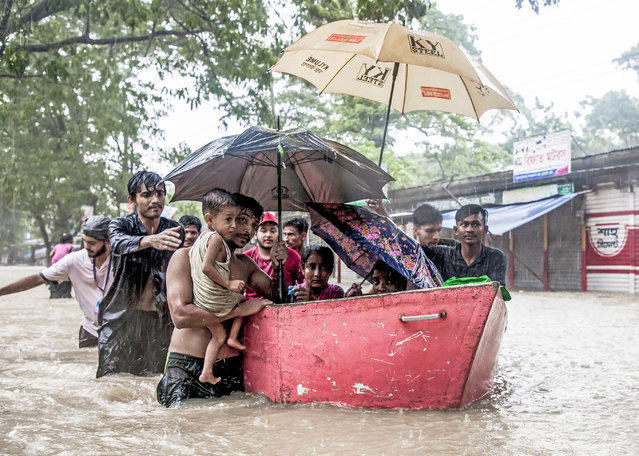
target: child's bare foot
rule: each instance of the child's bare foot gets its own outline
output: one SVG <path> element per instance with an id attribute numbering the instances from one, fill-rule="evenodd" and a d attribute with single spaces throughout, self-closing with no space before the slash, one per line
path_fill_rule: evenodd
<path id="1" fill-rule="evenodd" d="M 216 377 L 211 373 L 207 373 L 203 372 L 199 377 L 199 381 L 203 383 L 206 383 L 215 384 L 221 381 L 221 377 Z"/>
<path id="2" fill-rule="evenodd" d="M 240 343 L 237 339 L 233 338 L 228 338 L 226 342 L 228 346 L 240 350 L 245 350 L 246 348 L 246 346 Z"/>

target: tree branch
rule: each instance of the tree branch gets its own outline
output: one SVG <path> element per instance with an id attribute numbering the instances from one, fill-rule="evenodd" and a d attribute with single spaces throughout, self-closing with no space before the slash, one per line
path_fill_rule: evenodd
<path id="1" fill-rule="evenodd" d="M 80 36 L 60 41 L 54 43 L 29 45 L 23 46 L 23 49 L 29 52 L 47 52 L 51 50 L 58 49 L 68 45 L 79 44 L 95 45 L 100 46 L 122 44 L 136 42 L 143 42 L 161 36 L 174 36 L 178 37 L 195 35 L 206 32 L 206 30 L 183 31 L 165 30 L 158 30 L 146 35 L 107 38 L 103 39 L 92 39 L 88 36 Z"/>
<path id="2" fill-rule="evenodd" d="M 68 1 L 62 1 L 42 0 L 31 8 L 25 15 L 20 18 L 20 24 L 38 22 L 50 16 L 68 8 L 74 2 Z"/>

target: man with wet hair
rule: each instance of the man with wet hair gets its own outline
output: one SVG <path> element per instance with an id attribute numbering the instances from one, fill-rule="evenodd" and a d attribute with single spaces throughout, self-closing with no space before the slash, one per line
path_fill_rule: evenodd
<path id="1" fill-rule="evenodd" d="M 488 231 L 488 212 L 482 207 L 474 203 L 460 207 L 455 215 L 456 225 L 453 229 L 455 234 L 460 237 L 460 243 L 455 246 L 423 246 L 427 255 L 435 264 L 441 273 L 444 280 L 454 277 L 460 278 L 481 276 L 486 275 L 491 279 L 505 286 L 506 256 L 501 250 L 487 246 L 483 243 L 484 237 Z"/>
<path id="2" fill-rule="evenodd" d="M 111 221 L 109 227 L 111 247 L 114 255 L 113 284 L 99 306 L 98 319 L 100 326 L 99 336 L 97 377 L 123 372 L 139 375 L 162 372 L 172 329 L 165 293 L 165 271 L 171 256 L 182 244 L 181 228 L 178 222 L 161 217 L 165 204 L 166 190 L 160 176 L 153 172 L 139 171 L 128 181 L 128 201 L 136 207 L 134 213 Z"/>
<path id="3" fill-rule="evenodd" d="M 197 217 L 193 215 L 185 215 L 179 218 L 179 222 L 184 228 L 184 240 L 183 247 L 191 247 L 200 234 L 201 233 L 202 225 L 201 220 Z"/>
<path id="4" fill-rule="evenodd" d="M 416 208 L 413 213 L 413 237 L 422 245 L 433 246 L 439 244 L 441 239 L 442 221 L 443 220 L 441 212 L 430 204 L 424 203 Z M 366 201 L 368 208 L 380 215 L 391 218 L 382 200 L 380 199 L 370 199 Z"/>
<path id="5" fill-rule="evenodd" d="M 172 333 L 164 375 L 157 386 L 157 401 L 167 407 L 177 406 L 192 398 L 213 398 L 243 390 L 242 365 L 242 358 L 237 356 L 238 352 L 225 344 L 220 349 L 213 367 L 214 375 L 223 379 L 215 384 L 199 382 L 199 377 L 202 372 L 205 353 L 211 334 L 206 326 L 256 312 L 271 303 L 271 299 L 254 299 L 246 302 L 243 307 L 237 307 L 223 317 L 217 317 L 193 304 L 193 287 L 189 257 L 190 248 L 183 248 L 176 252 L 171 259 L 167 272 L 167 289 L 168 303 L 175 328 Z M 236 250 L 230 260 L 230 269 L 236 278 L 244 281 L 263 296 L 277 298 L 277 280 L 273 279 L 261 270 L 253 260 L 237 251 L 242 248 L 252 239 L 262 214 L 262 207 L 252 198 L 237 193 L 233 194 L 241 210 L 235 222 L 235 231 L 228 245 Z M 282 241 L 273 246 L 270 251 L 272 261 L 286 261 L 289 251 Z"/>
<path id="6" fill-rule="evenodd" d="M 96 215 L 88 218 L 82 223 L 82 234 L 84 249 L 67 254 L 48 268 L 37 274 L 32 274 L 0 288 L 0 296 L 24 291 L 46 283 L 53 283 L 71 280 L 77 301 L 84 316 L 79 331 L 79 348 L 95 346 L 98 344 L 98 332 L 96 308 L 111 285 L 113 278 L 111 271 L 111 250 L 108 235 L 109 218 L 101 215 Z"/>
<path id="7" fill-rule="evenodd" d="M 440 211 L 429 204 L 422 204 L 415 209 L 413 213 L 413 237 L 422 245 L 426 245 L 431 246 L 438 245 L 440 239 L 442 227 L 442 215 Z"/>
<path id="8" fill-rule="evenodd" d="M 282 229 L 285 242 L 288 248 L 295 250 L 301 257 L 305 247 L 305 242 L 309 226 L 307 221 L 301 217 L 294 217 L 294 218 L 287 220 L 284 224 Z"/>

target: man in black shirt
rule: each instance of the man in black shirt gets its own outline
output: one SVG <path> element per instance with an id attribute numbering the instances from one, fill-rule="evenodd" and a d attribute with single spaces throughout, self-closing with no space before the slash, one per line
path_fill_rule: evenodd
<path id="1" fill-rule="evenodd" d="M 123 372 L 140 375 L 162 372 L 173 327 L 170 317 L 166 298 L 165 271 L 171 256 L 182 244 L 182 235 L 179 222 L 161 217 L 165 204 L 166 190 L 160 176 L 153 172 L 139 171 L 128 182 L 128 201 L 135 205 L 135 212 L 126 217 L 113 219 L 109 226 L 109 238 L 114 257 L 113 266 L 113 283 L 99 306 L 98 315 L 99 328 L 97 377 Z"/>
<path id="2" fill-rule="evenodd" d="M 445 281 L 452 277 L 456 278 L 487 276 L 494 281 L 498 281 L 501 285 L 505 285 L 506 255 L 498 249 L 487 246 L 483 244 L 484 235 L 488 232 L 487 217 L 487 211 L 477 204 L 470 204 L 461 207 L 455 214 L 456 225 L 453 231 L 460 237 L 460 242 L 455 246 L 429 246 L 423 245 L 426 254 L 437 267 Z"/>

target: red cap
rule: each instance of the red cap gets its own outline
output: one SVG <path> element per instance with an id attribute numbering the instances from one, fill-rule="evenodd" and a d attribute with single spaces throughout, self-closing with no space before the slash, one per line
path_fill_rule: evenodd
<path id="1" fill-rule="evenodd" d="M 262 225 L 264 223 L 268 222 L 273 223 L 277 225 L 278 224 L 278 220 L 277 219 L 272 213 L 268 212 L 264 212 L 258 226 Z"/>

